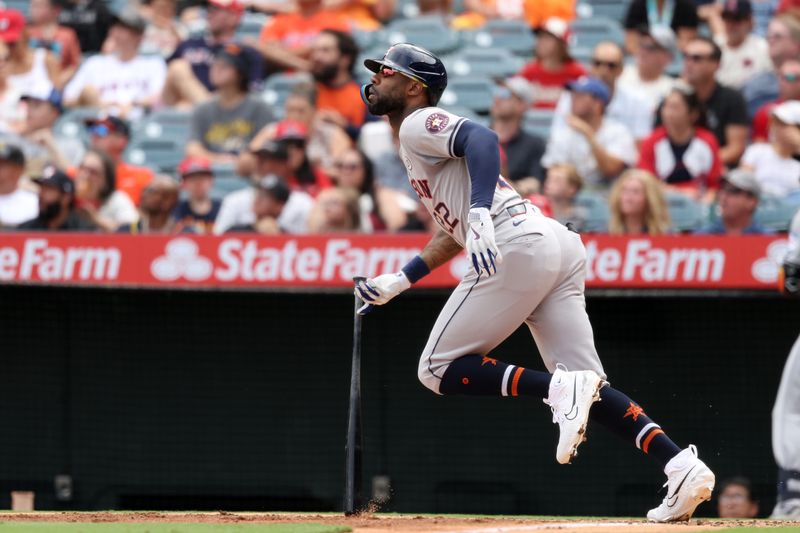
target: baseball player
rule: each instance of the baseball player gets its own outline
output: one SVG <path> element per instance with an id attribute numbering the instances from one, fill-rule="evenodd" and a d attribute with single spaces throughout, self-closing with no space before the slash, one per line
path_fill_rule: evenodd
<path id="1" fill-rule="evenodd" d="M 779 469 L 778 494 L 777 503 L 772 514 L 772 518 L 800 519 L 800 337 L 798 337 L 786 361 L 772 414 L 772 442 L 775 459 Z M 781 290 L 788 295 L 800 296 L 800 211 L 792 221 L 789 237 L 789 247 L 782 266 L 780 281 Z"/>
<path id="2" fill-rule="evenodd" d="M 399 154 L 406 167 L 410 183 L 440 228 L 423 250 L 400 271 L 357 282 L 355 293 L 367 303 L 358 311 L 363 314 L 387 302 L 465 249 L 473 268 L 459 283 L 439 315 L 420 359 L 418 377 L 424 385 L 439 395 L 535 396 L 550 406 L 560 432 L 555 459 L 560 463 L 570 463 L 583 439 L 589 418 L 603 424 L 661 463 L 667 476 L 667 495 L 660 506 L 648 512 L 649 520 L 663 522 L 687 520 L 701 502 L 709 499 L 715 482 L 714 474 L 698 457 L 693 444 L 682 451 L 636 402 L 609 386 L 594 345 L 592 328 L 585 310 L 584 287 L 586 253 L 580 237 L 520 198 L 500 174 L 499 142 L 493 131 L 435 106 L 447 85 L 447 73 L 441 61 L 428 51 L 408 43 L 391 46 L 382 59 L 367 59 L 364 64 L 374 75 L 362 89 L 362 97 L 373 115 L 386 115 L 400 142 Z M 489 353 L 523 323 L 528 324 L 549 373 L 534 370 L 492 359 Z"/>

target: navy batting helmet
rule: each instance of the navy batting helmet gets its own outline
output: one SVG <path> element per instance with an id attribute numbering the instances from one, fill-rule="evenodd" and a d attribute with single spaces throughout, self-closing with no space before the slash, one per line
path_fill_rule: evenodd
<path id="1" fill-rule="evenodd" d="M 387 67 L 397 71 L 423 84 L 427 91 L 430 105 L 436 106 L 447 85 L 447 73 L 444 65 L 441 60 L 432 53 L 420 47 L 411 44 L 403 43 L 391 46 L 387 51 L 382 59 L 368 59 L 363 62 L 366 68 L 376 73 L 383 67 Z"/>

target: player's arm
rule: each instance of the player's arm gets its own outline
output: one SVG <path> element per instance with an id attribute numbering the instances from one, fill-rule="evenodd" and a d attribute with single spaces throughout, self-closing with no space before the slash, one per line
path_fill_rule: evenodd
<path id="1" fill-rule="evenodd" d="M 419 257 L 425 264 L 429 272 L 445 264 L 461 252 L 462 246 L 455 241 L 448 233 L 443 230 L 439 229 L 424 248 Z"/>

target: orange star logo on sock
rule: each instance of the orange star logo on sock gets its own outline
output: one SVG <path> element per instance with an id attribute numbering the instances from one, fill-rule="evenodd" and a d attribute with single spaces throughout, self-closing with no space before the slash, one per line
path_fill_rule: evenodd
<path id="1" fill-rule="evenodd" d="M 497 364 L 497 360 L 486 356 L 484 356 L 481 363 L 481 367 L 488 363 L 492 364 L 494 366 L 498 365 Z"/>
<path id="2" fill-rule="evenodd" d="M 644 414 L 644 412 L 642 408 L 630 401 L 630 405 L 623 417 L 624 418 L 631 416 L 633 421 L 637 421 L 639 415 Z"/>

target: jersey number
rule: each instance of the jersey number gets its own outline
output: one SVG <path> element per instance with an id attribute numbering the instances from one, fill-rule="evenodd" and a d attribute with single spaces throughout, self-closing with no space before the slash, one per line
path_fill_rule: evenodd
<path id="1" fill-rule="evenodd" d="M 439 224 L 442 227 L 452 234 L 459 222 L 459 220 L 455 218 L 451 220 L 450 215 L 451 214 L 449 209 L 442 201 L 433 209 L 433 216 Z"/>

